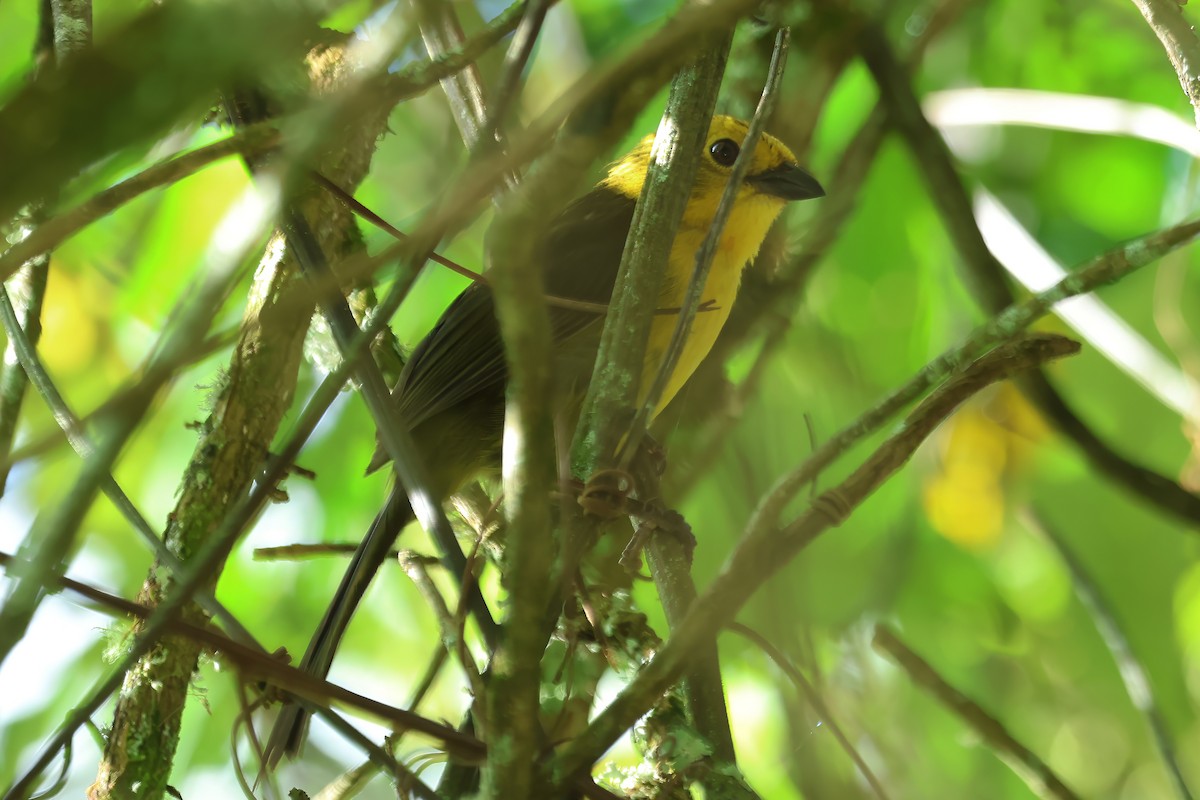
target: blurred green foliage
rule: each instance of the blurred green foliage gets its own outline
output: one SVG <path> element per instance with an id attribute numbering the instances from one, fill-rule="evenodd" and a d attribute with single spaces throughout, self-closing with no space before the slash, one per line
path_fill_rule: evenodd
<path id="1" fill-rule="evenodd" d="M 1061 560 L 1022 512 L 1031 509 L 1066 542 L 1109 602 L 1147 672 L 1192 790 L 1200 790 L 1200 565 L 1196 532 L 1097 477 L 1074 446 L 1055 433 L 1012 387 L 1002 386 L 969 403 L 926 444 L 908 468 L 765 586 L 741 616 L 799 663 L 894 798 L 1024 799 L 1032 793 L 969 729 L 869 646 L 871 625 L 886 619 L 954 685 L 988 709 L 1084 797 L 1143 800 L 1175 797 L 1153 742 Z M 899 141 L 889 140 L 875 163 L 845 232 L 810 280 L 783 339 L 712 464 L 675 503 L 698 535 L 695 573 L 701 589 L 725 560 L 760 495 L 812 449 L 807 417 L 819 440 L 833 434 L 982 320 L 919 172 Z M 41 353 L 77 410 L 94 410 L 144 362 L 169 310 L 195 277 L 217 225 L 248 182 L 243 166 L 230 160 L 133 202 L 75 236 L 54 253 Z M 1192 164 L 1186 156 L 1136 138 L 994 125 L 957 130 L 964 179 L 999 196 L 1048 252 L 1068 266 L 1194 211 Z M 967 3 L 958 21 L 938 38 L 913 78 L 921 96 L 950 88 L 1003 87 L 1094 95 L 1168 110 L 1188 122 L 1192 115 L 1160 46 L 1132 5 L 1121 0 Z M 301 652 L 345 565 L 339 558 L 267 563 L 251 559 L 253 547 L 294 542 L 357 541 L 385 496 L 385 477 L 361 477 L 374 445 L 370 419 L 355 394 L 344 394 L 299 459 L 317 471 L 316 481 L 289 480 L 289 503 L 271 508 L 229 560 L 218 596 L 265 644 Z M 769 800 L 868 798 L 868 790 L 822 720 L 764 655 L 741 638 L 721 637 L 735 739 L 748 780 Z M 35 620 L 35 635 L 0 670 L 0 772 L 5 786 L 103 669 L 104 627 L 118 643 L 126 627 L 54 596 Z M 331 678 L 390 704 L 404 705 L 437 640 L 434 621 L 411 585 L 389 566 L 355 619 Z M 444 97 L 436 90 L 397 107 L 358 199 L 403 230 L 413 222 L 465 162 Z M 1092 427 L 1125 454 L 1169 476 L 1179 476 L 1192 451 L 1179 418 L 1090 347 L 1051 371 L 1052 378 Z M 125 451 L 116 476 L 154 525 L 162 527 L 196 439 L 186 424 L 205 416 L 205 397 L 229 355 L 222 351 L 181 373 Z M 520 113 L 531 117 L 594 63 L 657 22 L 674 3 L 573 0 L 555 7 L 531 67 Z M 1191 370 L 1197 368 L 1200 291 L 1195 254 L 1187 251 L 1099 293 L 1101 298 L 1155 347 Z M 239 708 L 233 680 L 207 663 L 198 675 L 174 775 L 182 797 L 234 796 L 228 733 Z M 78 197 L 177 148 L 212 141 L 220 132 L 198 124 L 220 70 L 202 73 L 172 107 L 154 107 L 154 129 L 170 141 L 103 138 L 114 155 L 78 178 Z M 91 512 L 70 574 L 131 598 L 138 593 L 150 556 L 109 504 L 102 501 Z M 831 167 L 877 100 L 869 74 L 852 60 L 825 105 L 807 162 L 835 196 Z M 63 447 L 18 469 L 0 506 L 6 551 L 14 549 L 36 510 L 51 505 L 76 474 L 77 460 Z M 0 129 L 20 102 L 33 69 L 34 3 L 7 2 L 0 12 Z M 466 281 L 430 266 L 392 326 L 407 347 L 418 340 Z M 318 731 L 305 760 L 284 781 L 314 789 L 358 756 L 328 732 Z M 814 39 L 796 39 L 781 103 L 781 125 L 816 72 Z M 120 41 L 126 21 L 165 11 L 123 0 L 97 5 L 97 40 Z M 673 478 L 690 477 L 699 421 L 684 420 L 665 432 Z M 466 695 L 449 670 L 423 711 L 432 718 L 458 719 Z M 889 5 L 888 34 L 903 48 L 930 9 L 907 2 Z M 441 251 L 471 268 L 480 267 L 486 215 Z M 92 778 L 98 749 L 79 736 L 67 792 L 76 797 Z M 106 126 L 74 130 L 63 170 L 88 164 Z M 56 429 L 42 403 L 28 399 L 21 439 L 33 442 Z M 750 371 L 763 342 L 756 333 L 733 355 L 724 372 L 736 384 Z M 211 49 L 212 64 L 242 70 L 249 39 Z M 827 488 L 856 464 L 882 436 L 855 449 L 819 480 Z M 638 584 L 634 595 L 661 634 L 667 632 L 651 586 Z M 814 207 L 791 211 L 788 248 L 798 249 Z M 328 20 L 346 30 L 372 9 L 355 2 Z M 245 291 L 235 294 L 217 329 L 237 324 Z M 160 58 L 187 37 L 171 27 L 153 51 Z M 658 110 L 649 108 L 628 140 L 654 128 Z M 306 366 L 297 407 L 322 375 Z M 370 249 L 385 247 L 386 235 L 364 228 Z M 729 93 L 724 106 L 744 110 L 748 98 Z M 712 404 L 686 390 L 677 403 Z M 430 549 L 414 528 L 405 544 Z M 368 796 L 393 796 L 380 780 Z M 485 19 L 500 6 L 480 2 Z"/>

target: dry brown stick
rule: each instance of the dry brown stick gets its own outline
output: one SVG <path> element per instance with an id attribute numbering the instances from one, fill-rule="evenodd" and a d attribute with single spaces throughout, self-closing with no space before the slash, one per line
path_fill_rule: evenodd
<path id="1" fill-rule="evenodd" d="M 323 176 L 314 172 L 312 176 L 316 182 L 332 192 L 339 200 L 350 208 L 361 218 L 387 233 L 398 241 L 407 241 L 410 237 L 388 222 Z M 476 283 L 489 284 L 488 276 L 470 269 L 436 252 L 431 252 L 428 259 Z M 544 299 L 549 305 L 604 315 L 607 311 L 607 304 L 591 303 L 547 294 Z M 658 313 L 678 313 L 679 309 L 661 309 Z"/>
<path id="2" fill-rule="evenodd" d="M 1040 797 L 1054 797 L 1060 800 L 1082 800 L 1050 767 L 1034 753 L 1015 739 L 1002 723 L 969 698 L 952 686 L 927 662 L 911 649 L 885 625 L 876 625 L 872 644 L 875 648 L 890 655 L 904 670 L 913 681 L 927 690 L 940 702 L 959 717 L 987 743 L 990 748 L 1024 780 L 1032 792 Z"/>
<path id="3" fill-rule="evenodd" d="M 835 489 L 822 494 L 805 513 L 780 529 L 772 519 L 754 519 L 720 574 L 692 606 L 689 613 L 655 657 L 576 740 L 565 746 L 549 765 L 552 779 L 560 786 L 577 775 L 584 774 L 605 751 L 681 677 L 693 658 L 738 612 L 748 599 L 770 578 L 824 531 L 842 522 L 860 503 L 908 461 L 922 441 L 961 403 L 989 384 L 1079 350 L 1078 343 L 1060 336 L 1032 336 L 1003 345 L 984 356 L 924 400 L 907 418 L 901 428 Z"/>
<path id="4" fill-rule="evenodd" d="M 262 681 L 319 706 L 334 701 L 387 724 L 397 731 L 411 731 L 440 742 L 446 751 L 461 761 L 479 763 L 486 755 L 484 744 L 473 737 L 404 709 L 387 705 L 306 673 L 258 650 L 230 639 L 212 628 L 177 619 L 166 622 L 166 629 L 173 635 L 186 638 L 225 657 L 238 668 L 243 681 Z M 103 612 L 124 614 L 146 621 L 156 612 L 152 609 L 66 577 L 58 577 L 53 586 L 70 591 L 92 602 Z M 585 777 L 576 787 L 584 796 L 598 800 L 620 800 Z M 0 552 L 0 567 L 8 569 L 16 559 L 9 554 Z M 21 797 L 21 787 L 4 797 Z M 359 736 L 357 743 L 364 747 L 370 745 Z M 348 734 L 346 726 L 338 725 L 338 730 Z M 341 718 L 326 716 L 327 721 Z"/>

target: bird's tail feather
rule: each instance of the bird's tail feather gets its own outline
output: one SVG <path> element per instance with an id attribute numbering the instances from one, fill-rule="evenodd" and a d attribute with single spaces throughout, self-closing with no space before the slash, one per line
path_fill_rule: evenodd
<path id="1" fill-rule="evenodd" d="M 357 549 L 327 610 L 309 643 L 308 647 L 298 666 L 307 673 L 322 678 L 328 674 L 335 652 L 346 629 L 372 578 L 382 565 L 402 529 L 413 519 L 413 513 L 404 489 L 397 484 L 393 487 L 385 505 L 376 517 Z M 310 714 L 295 704 L 288 704 L 280 711 L 267 742 L 264 761 L 267 768 L 273 768 L 284 756 L 293 757 L 299 753 L 307 731 Z"/>

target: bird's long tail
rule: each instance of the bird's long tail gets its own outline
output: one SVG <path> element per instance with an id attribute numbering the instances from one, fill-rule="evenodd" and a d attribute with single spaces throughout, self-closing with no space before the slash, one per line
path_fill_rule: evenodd
<path id="1" fill-rule="evenodd" d="M 337 590 L 310 642 L 298 667 L 308 673 L 322 679 L 328 674 L 335 652 L 346 629 L 372 578 L 382 565 L 402 529 L 413 519 L 413 513 L 404 489 L 397 484 L 392 489 L 389 497 L 356 550 Z M 295 704 L 286 704 L 277 718 L 265 748 L 265 765 L 272 769 L 284 756 L 293 757 L 298 754 L 306 735 L 310 714 Z"/>

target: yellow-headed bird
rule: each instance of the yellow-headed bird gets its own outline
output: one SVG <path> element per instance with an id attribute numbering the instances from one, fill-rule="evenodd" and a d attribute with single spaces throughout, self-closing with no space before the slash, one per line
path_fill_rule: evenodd
<path id="1" fill-rule="evenodd" d="M 506 365 L 490 288 L 477 282 L 460 294 L 412 354 L 392 395 L 424 458 L 436 496 L 446 498 L 479 472 L 499 466 L 503 424 Z M 787 202 L 824 196 L 820 184 L 798 165 L 792 152 L 779 140 L 765 133 L 757 144 L 751 165 L 723 232 L 702 297 L 707 309 L 698 315 L 659 405 L 666 406 L 709 352 L 733 306 L 744 267 L 755 257 L 768 231 Z M 545 269 L 545 289 L 552 296 L 600 304 L 609 303 L 635 208 L 647 172 L 654 138 L 652 133 L 610 168 L 605 180 L 570 205 L 549 225 L 537 251 Z M 681 308 L 697 252 L 711 225 L 748 128 L 746 122 L 719 115 L 711 123 L 694 186 L 672 249 L 656 307 Z M 382 563 L 396 536 L 413 515 L 402 490 L 396 489 L 359 548 L 300 666 L 322 677 L 328 672 L 335 648 L 372 575 Z M 592 374 L 603 318 L 600 314 L 549 306 L 561 409 L 577 410 Z M 652 324 L 640 391 L 646 392 L 664 356 L 677 318 L 672 315 L 658 315 Z M 268 748 L 272 761 L 285 751 L 294 752 L 303 738 L 304 717 L 294 710 L 281 714 Z M 368 472 L 386 464 L 387 456 L 378 450 Z"/>

